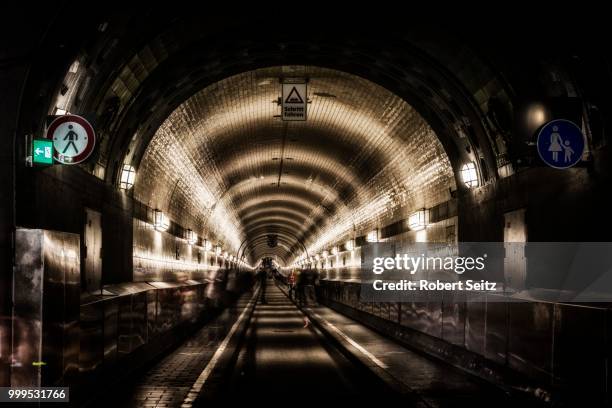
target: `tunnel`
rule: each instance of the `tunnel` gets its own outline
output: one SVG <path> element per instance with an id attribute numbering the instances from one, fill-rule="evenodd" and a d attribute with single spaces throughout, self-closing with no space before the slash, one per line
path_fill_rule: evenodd
<path id="1" fill-rule="evenodd" d="M 22 406 L 44 402 L 70 407 L 200 407 L 249 402 L 270 405 L 374 402 L 419 407 L 605 407 L 611 405 L 612 249 L 609 191 L 612 71 L 604 20 L 561 8 L 547 16 L 518 12 L 484 18 L 425 12 L 408 17 L 390 12 L 356 16 L 281 10 L 275 13 L 213 12 L 204 8 L 110 2 L 86 12 L 81 2 L 61 1 L 42 5 L 2 6 L 7 21 L 0 40 L 0 132 L 6 148 L 0 150 L 0 402 Z M 571 18 L 586 24 L 578 30 L 552 30 L 550 24 Z"/>

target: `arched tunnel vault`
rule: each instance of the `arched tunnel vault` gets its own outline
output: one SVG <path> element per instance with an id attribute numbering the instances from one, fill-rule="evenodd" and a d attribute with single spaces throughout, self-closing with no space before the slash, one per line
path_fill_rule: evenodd
<path id="1" fill-rule="evenodd" d="M 206 87 L 186 100 L 173 111 L 154 134 L 139 163 L 133 197 L 151 207 L 163 210 L 172 219 L 206 237 L 213 236 L 229 250 L 235 252 L 245 240 L 252 262 L 272 251 L 286 261 L 301 254 L 290 252 L 299 248 L 297 241 L 303 241 L 309 250 L 316 251 L 350 234 L 381 226 L 381 222 L 403 217 L 415 209 L 432 206 L 450 198 L 450 191 L 456 188 L 452 165 L 437 135 L 421 116 L 405 101 L 384 88 L 358 76 L 327 68 L 308 66 L 277 66 L 248 71 L 225 79 Z M 308 120 L 303 122 L 282 122 L 279 117 L 280 79 L 293 76 L 297 72 L 308 80 Z M 271 249 L 255 241 L 265 232 L 280 234 L 287 231 L 278 247 Z"/>

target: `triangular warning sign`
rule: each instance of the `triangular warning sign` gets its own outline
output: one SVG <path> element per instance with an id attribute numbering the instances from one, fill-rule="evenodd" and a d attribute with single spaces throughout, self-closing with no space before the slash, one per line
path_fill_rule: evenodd
<path id="1" fill-rule="evenodd" d="M 304 102 L 302 98 L 297 90 L 295 86 L 294 86 L 287 97 L 285 101 L 285 103 L 290 104 L 303 104 Z"/>

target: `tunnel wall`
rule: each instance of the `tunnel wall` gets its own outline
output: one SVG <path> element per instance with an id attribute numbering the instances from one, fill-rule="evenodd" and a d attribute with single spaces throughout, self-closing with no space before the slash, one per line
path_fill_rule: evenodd
<path id="1" fill-rule="evenodd" d="M 468 192 L 459 199 L 459 223 L 458 232 L 459 240 L 465 242 L 492 241 L 503 241 L 504 213 L 521 208 L 526 209 L 527 241 L 534 242 L 576 242 L 609 241 L 612 227 L 612 219 L 608 216 L 610 175 L 606 173 L 583 167 L 560 170 L 546 167 L 520 171 L 512 175 Z M 597 152 L 594 160 L 601 161 L 609 160 L 608 148 Z"/>
<path id="2" fill-rule="evenodd" d="M 0 150 L 0 350 L 9 350 L 11 338 L 11 322 L 9 318 L 12 307 L 12 270 L 14 254 L 13 235 L 15 224 L 15 144 L 17 132 L 17 119 L 20 109 L 19 104 L 23 83 L 27 77 L 28 72 L 25 67 L 17 65 L 7 66 L 0 70 L 0 111 L 4 116 L 0 123 L 0 138 L 6 147 Z M 0 351 L 0 385 L 7 385 L 10 381 L 10 373 L 11 357 L 8 353 Z"/>
<path id="3" fill-rule="evenodd" d="M 322 258 L 313 265 L 320 271 L 321 279 L 340 280 L 360 280 L 361 254 L 361 248 L 358 247 L 351 251 L 341 251 L 336 255 L 330 255 L 325 259 Z M 454 208 L 450 213 L 450 217 L 429 225 L 426 231 L 421 231 L 422 235 L 417 236 L 418 232 L 414 231 L 409 231 L 387 238 L 402 245 L 405 245 L 416 242 L 420 239 L 426 239 L 430 242 L 445 242 L 452 243 L 456 242 L 457 230 L 457 217 L 451 215 L 455 212 Z"/>
<path id="4" fill-rule="evenodd" d="M 212 251 L 206 251 L 203 247 L 196 245 L 191 245 L 186 241 L 171 234 L 164 232 L 155 231 L 149 223 L 136 219 L 133 225 L 134 247 L 133 261 L 134 267 L 134 281 L 184 281 L 188 279 L 198 279 L 213 278 L 217 270 L 226 266 L 223 259 Z"/>
<path id="5" fill-rule="evenodd" d="M 80 291 L 80 279 L 79 234 L 34 229 L 18 228 L 15 289 L 16 295 L 12 318 L 15 328 L 10 352 L 15 362 L 9 384 L 15 386 L 75 386 L 71 401 L 88 398 L 87 392 L 96 391 L 96 382 L 117 379 L 119 372 L 130 372 L 138 368 L 181 340 L 203 323 L 213 318 L 252 285 L 252 274 L 246 269 L 217 268 L 212 279 L 188 280 L 181 282 L 133 282 L 105 285 L 101 291 L 93 292 Z M 46 363 L 38 368 L 30 363 L 39 361 Z"/>
<path id="6" fill-rule="evenodd" d="M 19 170 L 30 177 L 21 179 L 30 181 L 19 184 L 17 194 L 21 204 L 17 213 L 17 221 L 20 226 L 70 232 L 83 236 L 86 220 L 86 208 L 100 212 L 102 223 L 102 285 L 138 281 L 183 281 L 189 279 L 204 279 L 217 269 L 229 265 L 219 257 L 213 257 L 213 265 L 210 265 L 211 251 L 203 251 L 202 247 L 188 244 L 184 239 L 168 232 L 154 231 L 149 220 L 145 221 L 138 217 L 142 204 L 136 202 L 128 194 L 109 185 L 79 168 L 64 166 L 55 166 L 48 168 L 28 168 Z M 202 252 L 198 263 L 197 251 Z"/>
<path id="7" fill-rule="evenodd" d="M 17 187 L 17 195 L 20 205 L 17 212 L 17 224 L 23 227 L 47 229 L 74 233 L 83 236 L 86 219 L 85 207 L 102 213 L 102 284 L 109 284 L 132 281 L 132 224 L 133 202 L 125 193 L 109 186 L 97 178 L 76 167 L 62 166 L 54 166 L 47 168 L 20 168 L 22 182 Z"/>
<path id="8" fill-rule="evenodd" d="M 78 359 L 79 347 L 78 343 L 79 329 L 78 318 L 80 285 L 79 276 L 79 235 L 60 232 L 17 228 L 16 233 L 16 247 L 13 308 L 12 364 L 10 385 L 16 386 L 39 387 L 43 384 L 52 385 L 70 381 L 78 371 Z M 36 366 L 37 362 L 44 362 L 42 366 Z"/>
<path id="9" fill-rule="evenodd" d="M 440 302 L 418 303 L 364 303 L 360 301 L 359 251 L 357 247 L 355 263 L 351 266 L 322 270 L 321 295 L 324 303 L 403 342 L 502 385 L 512 385 L 532 393 L 539 388 L 552 393 L 553 397 L 575 402 L 583 398 L 601 405 L 609 401 L 611 385 L 609 356 L 612 351 L 612 321 L 608 304 L 565 304 L 541 301 L 508 303 L 488 302 L 474 303 L 452 298 Z M 533 168 L 470 191 L 458 199 L 458 216 L 428 228 L 427 242 L 444 242 L 443 226 L 448 227 L 456 222 L 458 241 L 504 241 L 504 213 L 518 209 L 525 209 L 528 241 L 609 241 L 609 217 L 602 217 L 608 202 L 606 190 L 609 180 L 586 168 L 578 168 L 562 171 L 546 168 Z M 415 242 L 414 232 L 408 232 L 390 238 L 395 242 Z M 527 276 L 527 289 L 542 290 L 537 276 Z M 541 397 L 547 395 L 545 391 L 538 391 Z"/>
<path id="10" fill-rule="evenodd" d="M 573 400 L 597 401 L 598 406 L 609 400 L 610 379 L 607 374 L 611 367 L 607 357 L 612 349 L 612 344 L 608 334 L 612 328 L 609 310 L 605 307 L 562 304 L 546 302 L 518 302 L 514 303 L 486 302 L 473 303 L 451 298 L 442 302 L 384 303 L 366 303 L 360 301 L 360 283 L 322 280 L 320 290 L 320 298 L 323 303 L 410 346 L 462 368 L 504 387 L 515 388 L 542 397 L 550 393 L 554 399 Z"/>

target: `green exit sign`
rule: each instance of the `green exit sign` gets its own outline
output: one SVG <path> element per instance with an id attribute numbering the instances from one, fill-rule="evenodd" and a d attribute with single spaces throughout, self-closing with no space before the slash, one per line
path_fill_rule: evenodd
<path id="1" fill-rule="evenodd" d="M 34 139 L 32 146 L 32 164 L 53 165 L 53 142 L 49 140 Z"/>

